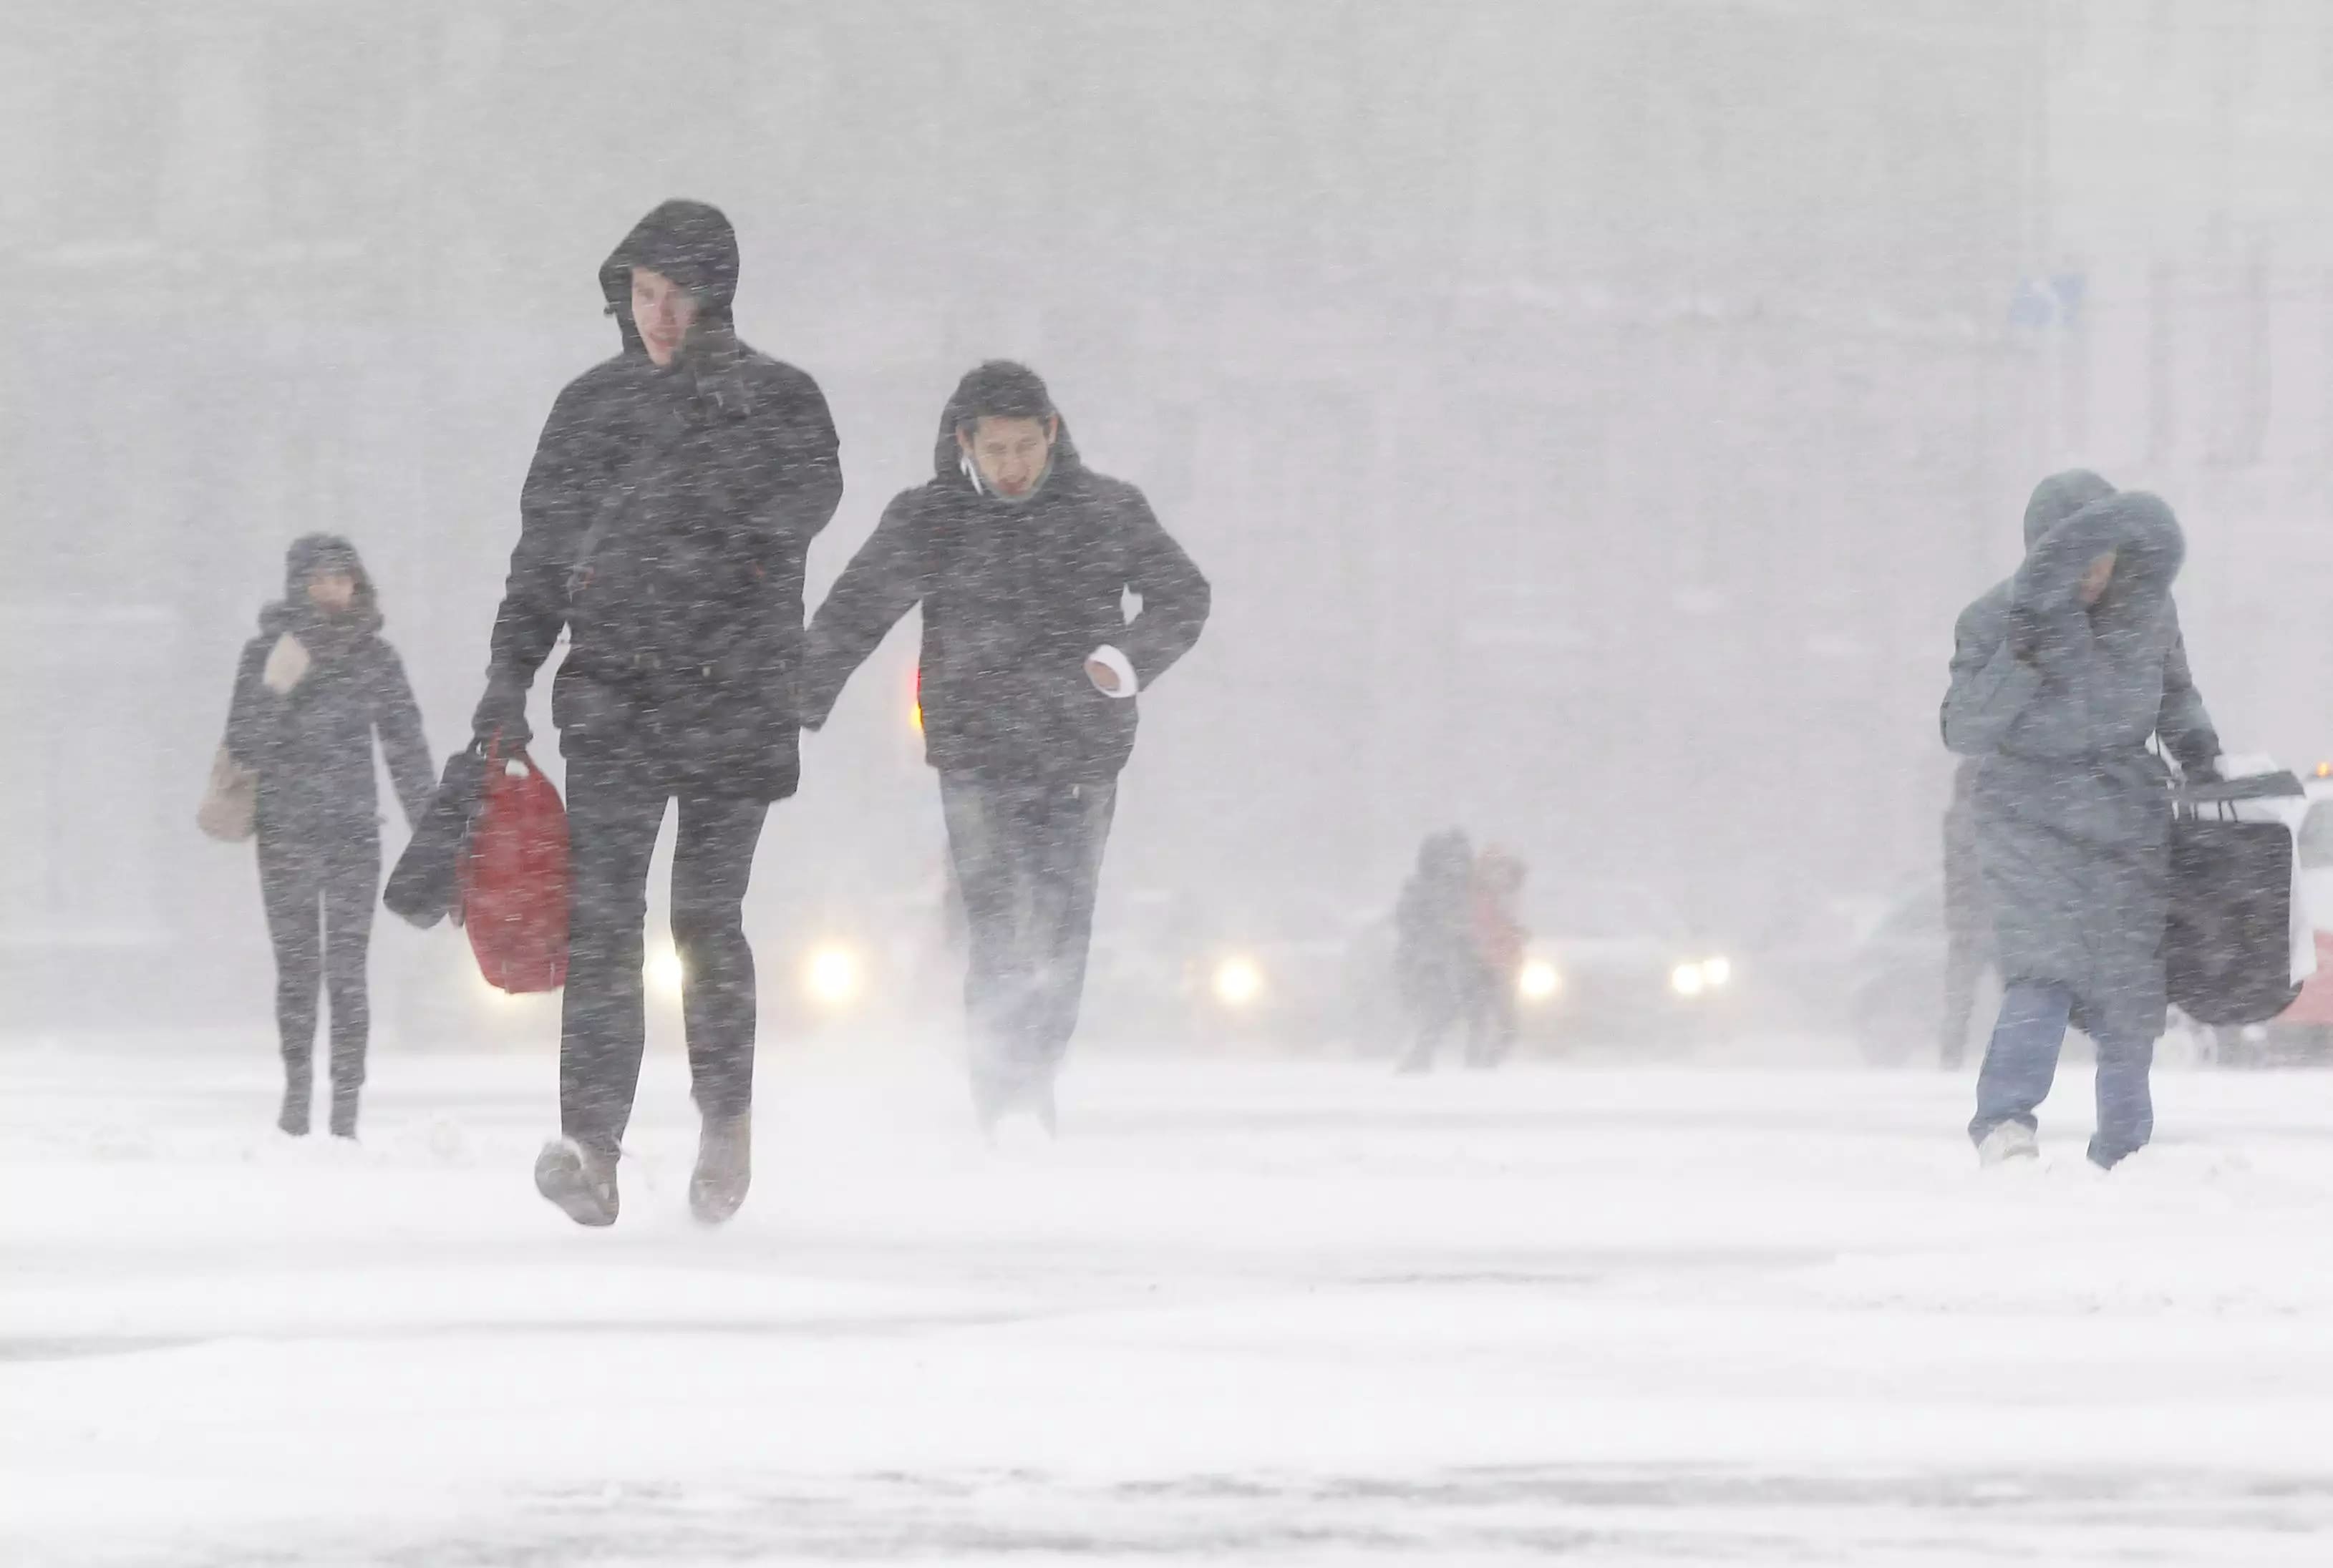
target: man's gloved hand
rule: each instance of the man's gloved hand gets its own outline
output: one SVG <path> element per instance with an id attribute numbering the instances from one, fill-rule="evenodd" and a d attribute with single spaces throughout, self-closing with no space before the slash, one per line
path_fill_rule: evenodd
<path id="1" fill-rule="evenodd" d="M 517 676 L 499 670 L 491 674 L 486 689 L 473 716 L 473 736 L 481 744 L 499 738 L 505 752 L 524 748 L 533 739 L 526 717 L 527 686 Z"/>

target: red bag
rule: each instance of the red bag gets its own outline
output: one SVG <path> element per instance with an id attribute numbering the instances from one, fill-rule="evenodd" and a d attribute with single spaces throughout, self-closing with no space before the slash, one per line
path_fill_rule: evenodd
<path id="1" fill-rule="evenodd" d="M 477 809 L 457 864 L 459 906 L 481 973 L 489 983 L 509 993 L 553 991 L 564 984 L 568 961 L 569 837 L 565 814 L 557 790 L 522 751 L 505 760 L 490 746 Z"/>

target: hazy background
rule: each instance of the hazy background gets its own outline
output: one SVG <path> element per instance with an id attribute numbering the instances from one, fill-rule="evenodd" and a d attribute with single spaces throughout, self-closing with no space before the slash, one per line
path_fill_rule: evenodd
<path id="1" fill-rule="evenodd" d="M 365 551 L 440 752 L 465 740 L 534 436 L 558 387 L 615 346 L 594 271 L 638 214 L 669 195 L 718 202 L 742 235 L 741 331 L 818 378 L 840 425 L 850 493 L 811 559 L 815 595 L 898 489 L 922 480 L 945 393 L 981 357 L 1023 357 L 1048 377 L 1094 465 L 1138 483 L 1216 583 L 1216 616 L 1197 652 L 1149 697 L 1107 880 L 1216 900 L 1383 906 L 1422 832 L 1455 821 L 1523 849 L 1542 878 L 1618 875 L 1656 884 L 1714 928 L 1746 932 L 1832 895 L 1882 895 L 1932 870 L 1949 767 L 1935 731 L 1954 614 L 2014 561 L 2022 497 L 2040 473 L 2077 462 L 2170 498 L 2192 540 L 2181 601 L 2200 682 L 2230 744 L 2302 761 L 2333 752 L 2333 7 L 2306 0 L 1025 0 L 794 4 L 0 2 L 0 1016 L 33 1027 L 267 1028 L 267 958 L 249 851 L 202 840 L 191 823 L 241 645 L 297 532 L 343 531 Z M 879 902 L 930 880 L 941 849 L 933 788 L 907 723 L 911 634 L 902 631 L 854 686 L 763 843 L 755 923 L 789 899 Z M 384 1035 L 418 1033 L 418 997 L 456 970 L 458 939 L 383 925 L 376 956 Z"/>

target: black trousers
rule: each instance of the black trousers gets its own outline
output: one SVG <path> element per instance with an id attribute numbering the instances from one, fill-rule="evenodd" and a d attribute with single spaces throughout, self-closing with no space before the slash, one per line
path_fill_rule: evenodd
<path id="1" fill-rule="evenodd" d="M 263 901 L 276 964 L 275 1013 L 288 1088 L 302 1097 L 311 1091 L 321 989 L 330 1000 L 331 1076 L 336 1100 L 350 1103 L 364 1081 L 369 1037 L 368 954 L 382 864 L 377 829 L 369 819 L 342 832 L 269 833 L 264 825 L 257 837 L 257 857 Z"/>
<path id="2" fill-rule="evenodd" d="M 568 759 L 567 779 L 570 846 L 570 966 L 563 1000 L 561 1079 L 562 1130 L 577 1142 L 612 1156 L 618 1152 L 631 1114 L 645 1047 L 644 938 L 647 875 L 671 789 L 636 764 L 588 755 Z M 680 794 L 669 916 L 683 970 L 683 1012 L 696 1104 L 707 1115 L 739 1115 L 751 1107 L 757 1007 L 754 956 L 742 926 L 742 907 L 768 804 L 756 799 Z"/>
<path id="3" fill-rule="evenodd" d="M 1099 871 L 1115 808 L 1116 783 L 1002 782 L 965 774 L 941 774 L 944 815 L 967 921 L 966 1006 L 976 1075 L 1003 1089 L 1051 1076 L 1064 1056 L 1076 1027 L 1081 1002 Z"/>

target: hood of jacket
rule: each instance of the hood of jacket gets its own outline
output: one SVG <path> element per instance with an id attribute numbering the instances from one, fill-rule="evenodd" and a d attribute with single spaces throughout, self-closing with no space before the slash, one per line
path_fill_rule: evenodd
<path id="1" fill-rule="evenodd" d="M 730 328 L 741 261 L 734 227 L 718 207 L 695 200 L 675 199 L 662 203 L 639 220 L 600 266 L 599 275 L 608 313 L 617 319 L 625 353 L 645 356 L 646 350 L 631 314 L 631 271 L 639 266 L 660 273 L 696 297 L 701 328 Z"/>
<path id="2" fill-rule="evenodd" d="M 941 416 L 934 452 L 934 477 L 943 486 L 979 494 L 957 440 L 956 431 L 984 412 L 997 413 L 997 408 L 981 408 L 1000 377 L 1010 377 L 1042 400 L 1042 412 L 1060 422 L 1042 489 L 1083 468 L 1069 426 L 1033 373 L 1004 361 L 989 361 L 965 374 L 949 397 Z M 1017 400 L 1010 406 L 1014 416 L 1038 416 L 1027 411 L 1035 405 Z"/>
<path id="3" fill-rule="evenodd" d="M 286 550 L 284 598 L 262 608 L 260 628 L 267 636 L 313 634 L 326 627 L 353 636 L 376 635 L 384 625 L 375 586 L 354 545 L 343 536 L 319 532 L 298 537 Z M 331 617 L 309 601 L 305 588 L 313 577 L 336 573 L 348 574 L 355 582 L 355 594 L 349 612 Z"/>
<path id="4" fill-rule="evenodd" d="M 2143 492 L 2121 492 L 2091 504 L 2111 518 L 2117 559 L 2113 578 L 2098 607 L 2103 616 L 2149 618 L 2160 615 L 2184 561 L 2184 534 L 2171 507 L 2158 497 Z"/>
<path id="5" fill-rule="evenodd" d="M 2094 472 L 2077 468 L 2052 474 L 2041 481 L 2031 493 L 2023 518 L 2023 543 L 2029 550 L 2053 529 L 2088 505 L 2117 493 L 2114 486 Z"/>
<path id="6" fill-rule="evenodd" d="M 2010 586 L 2011 601 L 2040 608 L 2074 606 L 2079 582 L 2091 563 L 2111 552 L 2117 559 L 2106 594 L 2088 610 L 2093 624 L 2104 629 L 2150 625 L 2163 614 L 2184 561 L 2184 536 L 2171 508 L 2157 496 L 2139 492 L 2121 492 L 2093 502 L 2055 524 L 2031 547 Z"/>

